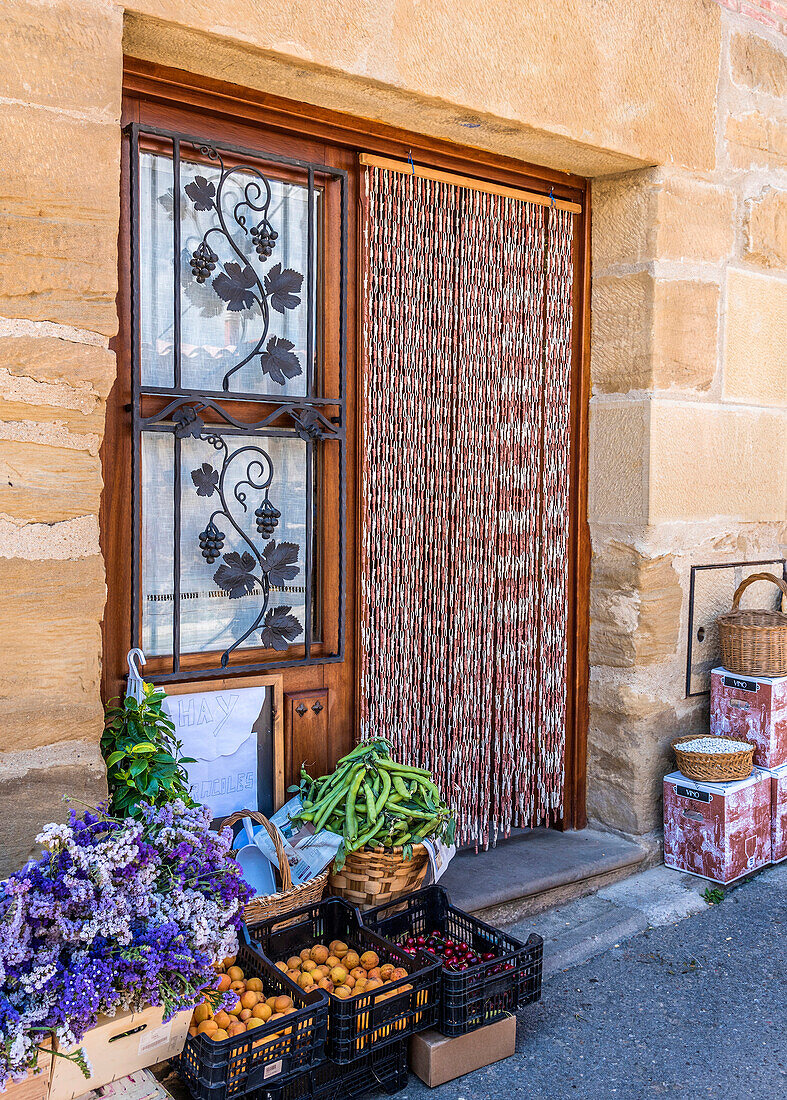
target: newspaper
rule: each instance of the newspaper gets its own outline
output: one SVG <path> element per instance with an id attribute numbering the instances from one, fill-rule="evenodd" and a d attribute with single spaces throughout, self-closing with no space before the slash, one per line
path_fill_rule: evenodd
<path id="1" fill-rule="evenodd" d="M 292 822 L 292 818 L 302 810 L 302 801 L 296 794 L 269 819 L 281 836 L 290 867 L 293 883 L 299 885 L 315 877 L 329 865 L 335 857 L 342 840 L 341 836 L 324 829 L 316 834 L 312 822 Z M 275 867 L 278 863 L 273 843 L 265 830 L 261 828 L 255 832 L 254 841 Z"/>

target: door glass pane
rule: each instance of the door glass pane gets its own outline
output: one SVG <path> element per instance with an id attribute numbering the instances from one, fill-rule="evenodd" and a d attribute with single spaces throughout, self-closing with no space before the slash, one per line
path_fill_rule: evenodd
<path id="1" fill-rule="evenodd" d="M 181 270 L 180 280 L 182 388 L 201 391 L 221 391 L 229 371 L 229 391 L 304 397 L 315 393 L 316 340 L 311 370 L 307 369 L 308 187 L 255 174 L 253 169 L 231 168 L 222 183 L 220 167 L 213 162 L 197 163 L 182 159 L 180 168 Z M 140 200 L 142 210 L 140 244 L 141 381 L 143 386 L 174 386 L 173 233 L 173 165 L 170 157 L 142 152 L 140 159 Z M 314 192 L 313 332 L 318 333 L 318 285 L 321 191 Z M 260 227 L 275 234 L 270 254 L 255 247 Z M 205 267 L 193 270 L 194 257 L 201 252 Z"/>
<path id="2" fill-rule="evenodd" d="M 226 650 L 250 629 L 264 606 L 260 585 L 253 580 L 263 572 L 253 547 L 267 560 L 266 553 L 283 555 L 280 567 L 284 574 L 271 585 L 269 608 L 290 608 L 286 613 L 298 621 L 297 631 L 290 622 L 287 642 L 298 645 L 304 641 L 306 582 L 306 480 L 307 444 L 297 436 L 227 434 L 227 454 L 207 440 L 188 437 L 176 442 L 171 434 L 143 432 L 142 603 L 143 649 L 152 656 L 172 653 L 174 503 L 173 494 L 176 447 L 180 448 L 181 476 L 181 574 L 180 593 L 182 654 Z M 266 499 L 279 515 L 271 535 L 259 533 L 256 513 Z M 264 622 L 237 648 L 258 648 L 266 642 L 260 632 Z M 318 603 L 313 585 L 312 609 Z"/>

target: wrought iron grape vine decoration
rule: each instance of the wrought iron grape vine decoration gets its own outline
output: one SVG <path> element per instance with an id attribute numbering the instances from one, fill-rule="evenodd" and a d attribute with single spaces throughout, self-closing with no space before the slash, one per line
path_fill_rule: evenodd
<path id="1" fill-rule="evenodd" d="M 290 542 L 277 542 L 271 537 L 282 515 L 270 499 L 269 492 L 274 476 L 274 464 L 268 452 L 257 446 L 245 445 L 231 452 L 224 437 L 206 426 L 194 406 L 183 405 L 174 412 L 175 434 L 181 438 L 191 436 L 209 443 L 222 457 L 219 470 L 206 461 L 190 473 L 197 496 L 207 498 L 218 495 L 219 505 L 210 515 L 205 527 L 199 534 L 199 546 L 205 562 L 212 566 L 221 554 L 222 563 L 213 575 L 214 583 L 232 599 L 239 599 L 258 590 L 262 596 L 262 606 L 250 627 L 225 650 L 221 657 L 221 668 L 226 667 L 231 653 L 259 629 L 263 648 L 284 651 L 302 633 L 302 625 L 287 606 L 270 607 L 271 588 L 283 586 L 300 573 L 298 545 Z M 248 509 L 248 490 L 264 494 L 254 514 L 258 533 L 271 540 L 260 550 L 231 514 L 227 498 L 228 474 L 231 464 L 246 455 L 245 473 L 236 480 L 231 494 L 246 513 Z M 227 521 L 249 550 L 222 552 L 227 535 L 217 524 L 217 519 Z"/>
<path id="2" fill-rule="evenodd" d="M 274 265 L 261 277 L 232 237 L 224 207 L 225 185 L 237 173 L 252 174 L 257 178 L 243 184 L 243 198 L 232 207 L 232 219 L 250 238 L 259 262 L 270 260 L 279 237 L 268 218 L 272 195 L 270 182 L 259 170 L 250 166 L 227 168 L 220 153 L 211 145 L 199 145 L 199 153 L 220 164 L 218 184 L 199 174 L 183 189 L 197 212 L 214 211 L 218 224 L 207 229 L 189 259 L 192 274 L 197 283 L 203 284 L 210 278 L 213 290 L 231 312 L 240 312 L 258 307 L 263 328 L 252 350 L 223 375 L 222 389 L 229 392 L 230 377 L 257 356 L 262 373 L 279 385 L 302 374 L 303 369 L 291 340 L 278 336 L 269 336 L 271 310 L 284 314 L 300 305 L 303 275 L 291 268 L 283 268 L 281 263 Z M 209 241 L 215 234 L 225 241 L 240 262 L 222 261 Z"/>

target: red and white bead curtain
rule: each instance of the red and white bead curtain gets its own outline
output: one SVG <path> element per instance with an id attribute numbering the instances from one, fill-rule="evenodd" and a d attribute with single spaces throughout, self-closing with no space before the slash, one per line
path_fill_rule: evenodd
<path id="1" fill-rule="evenodd" d="M 566 696 L 567 551 L 569 507 L 572 217 L 571 213 L 370 166 L 366 169 L 364 202 L 365 266 L 361 668 L 362 734 L 388 736 L 405 759 L 432 768 L 443 791 L 457 807 L 461 842 L 485 845 L 513 827 L 552 822 L 562 814 Z"/>

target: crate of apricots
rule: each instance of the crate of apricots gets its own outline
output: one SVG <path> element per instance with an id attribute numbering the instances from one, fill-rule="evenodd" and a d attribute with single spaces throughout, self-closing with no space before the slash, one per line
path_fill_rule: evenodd
<path id="1" fill-rule="evenodd" d="M 205 992 L 205 999 L 194 1011 L 187 1041 L 178 1061 L 178 1070 L 193 1096 L 201 1100 L 221 1100 L 255 1091 L 280 1078 L 310 1067 L 322 1058 L 327 1025 L 327 995 L 314 984 L 308 990 L 291 983 L 280 970 L 250 946 L 241 945 L 237 956 L 217 964 L 216 989 Z"/>
<path id="2" fill-rule="evenodd" d="M 250 930 L 254 939 L 287 980 L 304 992 L 316 990 L 327 993 L 329 1003 L 326 1053 L 337 1064 L 348 1064 L 383 1046 L 434 1025 L 437 1018 L 440 975 L 440 963 L 424 951 L 412 956 L 363 927 L 357 910 L 335 896 L 321 902 L 254 925 Z"/>

